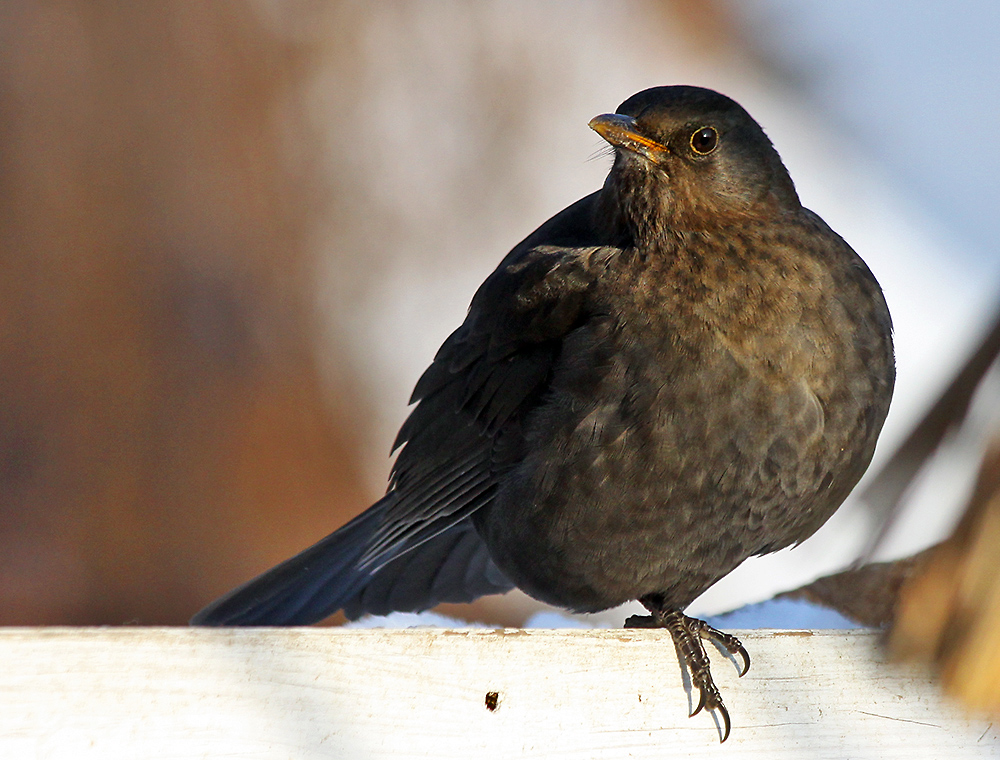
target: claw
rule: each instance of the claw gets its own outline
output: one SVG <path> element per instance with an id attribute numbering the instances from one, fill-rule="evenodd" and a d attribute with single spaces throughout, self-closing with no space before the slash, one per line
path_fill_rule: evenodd
<path id="1" fill-rule="evenodd" d="M 695 708 L 690 714 L 689 717 L 693 717 L 697 715 L 706 706 L 707 696 L 706 689 L 703 687 L 699 687 L 700 697 L 698 704 Z"/>
<path id="2" fill-rule="evenodd" d="M 717 707 L 722 716 L 724 725 L 724 732 L 720 742 L 720 744 L 725 742 L 729 737 L 731 729 L 731 723 L 728 711 L 724 704 L 719 700 Z"/>
<path id="3" fill-rule="evenodd" d="M 743 662 L 743 666 L 739 673 L 739 677 L 744 676 L 748 671 L 750 667 L 750 659 L 749 654 L 741 642 L 736 637 L 718 630 L 709 625 L 703 621 L 695 620 L 696 628 L 698 634 L 711 640 L 725 649 L 733 656 L 739 656 Z"/>
<path id="4" fill-rule="evenodd" d="M 739 643 L 738 652 L 734 652 L 733 654 L 739 654 L 745 663 L 739 674 L 739 677 L 743 677 L 749 670 L 750 666 L 750 658 L 749 654 L 742 644 L 743 643 Z"/>

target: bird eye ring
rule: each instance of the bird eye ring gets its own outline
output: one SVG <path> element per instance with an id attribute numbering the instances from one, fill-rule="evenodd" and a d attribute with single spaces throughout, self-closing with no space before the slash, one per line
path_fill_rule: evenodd
<path id="1" fill-rule="evenodd" d="M 690 140 L 690 147 L 695 154 L 702 156 L 712 153 L 717 148 L 719 136 L 717 130 L 713 127 L 708 126 L 700 128 L 692 133 Z"/>

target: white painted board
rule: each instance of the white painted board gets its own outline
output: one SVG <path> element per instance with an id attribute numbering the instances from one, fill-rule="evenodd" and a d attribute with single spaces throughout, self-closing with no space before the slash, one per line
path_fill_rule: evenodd
<path id="1" fill-rule="evenodd" d="M 655 630 L 359 630 L 315 629 L 37 628 L 0 630 L 0 757 L 7 758 L 443 758 L 663 758 L 879 758 L 981 758 L 1000 756 L 1000 727 L 943 701 L 930 679 L 917 669 L 884 663 L 876 634 L 868 632 L 739 632 L 753 659 L 750 672 L 740 680 L 733 665 L 713 649 L 714 674 L 733 718 L 732 735 L 723 746 L 711 716 L 688 718 L 689 700 L 669 635 Z M 488 692 L 499 694 L 495 711 L 485 706 Z"/>

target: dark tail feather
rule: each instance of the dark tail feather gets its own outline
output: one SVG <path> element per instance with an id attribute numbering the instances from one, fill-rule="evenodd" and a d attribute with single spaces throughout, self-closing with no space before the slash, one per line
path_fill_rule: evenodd
<path id="1" fill-rule="evenodd" d="M 387 553 L 396 557 L 376 568 L 358 569 L 358 564 L 381 527 L 394 495 L 389 494 L 362 514 L 315 545 L 228 593 L 195 615 L 190 624 L 206 626 L 305 625 L 320 621 L 342 608 L 350 619 L 367 613 L 380 615 L 395 611 L 422 611 L 442 602 L 467 602 L 483 595 L 508 591 L 514 587 L 497 569 L 468 517 L 427 538 L 393 547 Z"/>
<path id="2" fill-rule="evenodd" d="M 444 602 L 458 603 L 471 601 L 483 595 L 501 593 L 511 590 L 513 586 L 494 564 L 470 519 L 464 519 L 411 550 L 401 554 L 374 573 L 367 584 L 343 606 L 349 619 L 365 614 L 384 615 L 394 611 L 422 611 Z"/>
<path id="3" fill-rule="evenodd" d="M 191 620 L 192 625 L 207 626 L 306 625 L 320 621 L 340 609 L 371 580 L 371 571 L 357 569 L 356 565 L 382 523 L 384 511 L 391 496 L 387 496 L 336 531 L 309 548 L 238 587 L 201 610 Z"/>

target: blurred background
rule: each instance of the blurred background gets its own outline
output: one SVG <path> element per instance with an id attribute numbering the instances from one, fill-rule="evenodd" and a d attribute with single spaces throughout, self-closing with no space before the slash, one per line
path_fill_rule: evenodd
<path id="1" fill-rule="evenodd" d="M 225 0 L 210 3 L 25 0 L 0 5 L 0 624 L 182 624 L 208 600 L 321 538 L 381 495 L 390 467 L 388 452 L 414 383 L 442 340 L 461 322 L 472 293 L 511 247 L 548 217 L 600 185 L 610 165 L 587 121 L 648 86 L 682 83 L 712 87 L 739 100 L 769 133 L 797 184 L 802 200 L 854 245 L 883 285 L 896 325 L 899 386 L 870 475 L 880 472 L 983 339 L 1000 305 L 1000 47 L 1000 6 L 990 0 L 825 3 L 818 0 L 567 2 Z M 955 426 L 902 494 L 899 516 L 875 553 L 876 560 L 907 556 L 948 536 L 968 500 L 987 440 L 1000 426 L 1000 381 L 994 368 L 979 383 L 966 424 Z M 803 547 L 748 562 L 690 608 L 699 615 L 762 600 L 849 565 L 864 552 L 880 521 L 864 487 Z M 445 610 L 463 619 L 518 625 L 541 606 L 517 593 Z"/>

